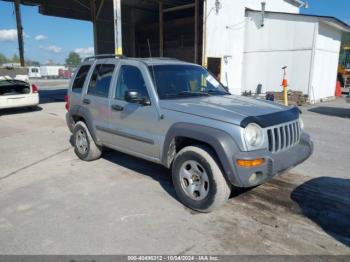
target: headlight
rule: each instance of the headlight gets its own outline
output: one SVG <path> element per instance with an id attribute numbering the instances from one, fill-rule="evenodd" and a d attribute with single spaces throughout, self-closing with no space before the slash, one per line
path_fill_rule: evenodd
<path id="1" fill-rule="evenodd" d="M 260 126 L 256 125 L 258 124 L 250 123 L 244 130 L 244 137 L 246 142 L 248 146 L 255 147 L 260 147 L 263 141 L 263 132 Z"/>
<path id="2" fill-rule="evenodd" d="M 299 125 L 301 130 L 305 129 L 304 128 L 304 123 L 301 117 L 299 117 Z"/>

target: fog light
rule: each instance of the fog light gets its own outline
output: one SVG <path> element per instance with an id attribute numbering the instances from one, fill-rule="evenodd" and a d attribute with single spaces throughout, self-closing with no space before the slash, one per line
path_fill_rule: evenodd
<path id="1" fill-rule="evenodd" d="M 251 184 L 255 184 L 257 179 L 257 177 L 256 173 L 254 173 L 249 177 L 249 181 Z"/>
<path id="2" fill-rule="evenodd" d="M 249 178 L 249 182 L 253 185 L 256 185 L 261 183 L 266 177 L 266 175 L 261 172 L 255 172 L 257 173 L 253 173 Z"/>
<path id="3" fill-rule="evenodd" d="M 248 168 L 250 167 L 254 167 L 259 166 L 265 163 L 265 159 L 263 158 L 259 158 L 261 159 L 247 160 L 240 160 L 240 159 L 236 161 L 239 166 Z"/>

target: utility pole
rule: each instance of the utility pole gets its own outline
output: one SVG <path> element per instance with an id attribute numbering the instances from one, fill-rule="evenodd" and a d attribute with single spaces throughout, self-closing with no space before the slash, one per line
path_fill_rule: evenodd
<path id="1" fill-rule="evenodd" d="M 23 67 L 25 65 L 24 58 L 23 37 L 23 29 L 21 20 L 20 5 L 20 0 L 15 0 L 15 5 L 16 21 L 17 27 L 18 43 L 19 47 L 20 65 Z"/>
<path id="2" fill-rule="evenodd" d="M 194 34 L 195 32 L 194 41 L 194 63 L 197 63 L 198 61 L 198 34 L 199 16 L 199 0 L 195 0 L 195 23 Z"/>
<path id="3" fill-rule="evenodd" d="M 121 8 L 121 0 L 113 0 L 113 4 L 114 24 L 114 32 L 115 54 L 118 55 L 123 55 L 122 42 L 122 27 Z"/>
<path id="4" fill-rule="evenodd" d="M 97 42 L 97 19 L 96 8 L 96 4 L 95 0 L 90 0 L 91 18 L 93 25 L 93 31 L 94 49 L 94 53 L 95 55 L 99 54 Z"/>
<path id="5" fill-rule="evenodd" d="M 164 25 L 163 8 L 163 2 L 161 1 L 159 1 L 159 56 L 162 57 L 163 57 L 164 53 Z"/>

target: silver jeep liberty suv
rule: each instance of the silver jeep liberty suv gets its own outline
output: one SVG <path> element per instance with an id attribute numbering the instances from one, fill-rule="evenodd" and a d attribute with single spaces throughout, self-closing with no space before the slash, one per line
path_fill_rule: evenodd
<path id="1" fill-rule="evenodd" d="M 286 170 L 304 161 L 312 154 L 313 146 L 309 136 L 303 130 L 303 125 L 297 107 L 287 107 L 271 102 L 232 95 L 204 68 L 200 66 L 172 59 L 160 58 L 138 59 L 103 55 L 85 59 L 76 72 L 69 87 L 66 107 L 68 111 L 66 117 L 68 126 L 72 133 L 75 152 L 80 159 L 90 161 L 98 159 L 101 155 L 103 146 L 163 165 L 172 170 L 172 179 L 178 197 L 184 205 L 202 212 L 209 212 L 223 204 L 229 197 L 233 187 L 249 188 L 259 185 Z"/>

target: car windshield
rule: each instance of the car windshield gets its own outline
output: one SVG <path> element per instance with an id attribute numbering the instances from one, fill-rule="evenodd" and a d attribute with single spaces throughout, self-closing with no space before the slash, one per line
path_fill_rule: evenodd
<path id="1" fill-rule="evenodd" d="M 149 69 L 156 87 L 160 99 L 172 99 L 197 96 L 224 95 L 229 94 L 221 84 L 206 70 L 200 66 L 192 65 L 156 65 L 154 66 L 149 66 Z"/>
<path id="2" fill-rule="evenodd" d="M 25 81 L 9 78 L 1 78 L 0 76 L 0 87 L 3 86 L 7 86 L 12 84 L 15 85 L 21 84 L 26 85 L 28 85 L 28 83 L 24 82 Z"/>

